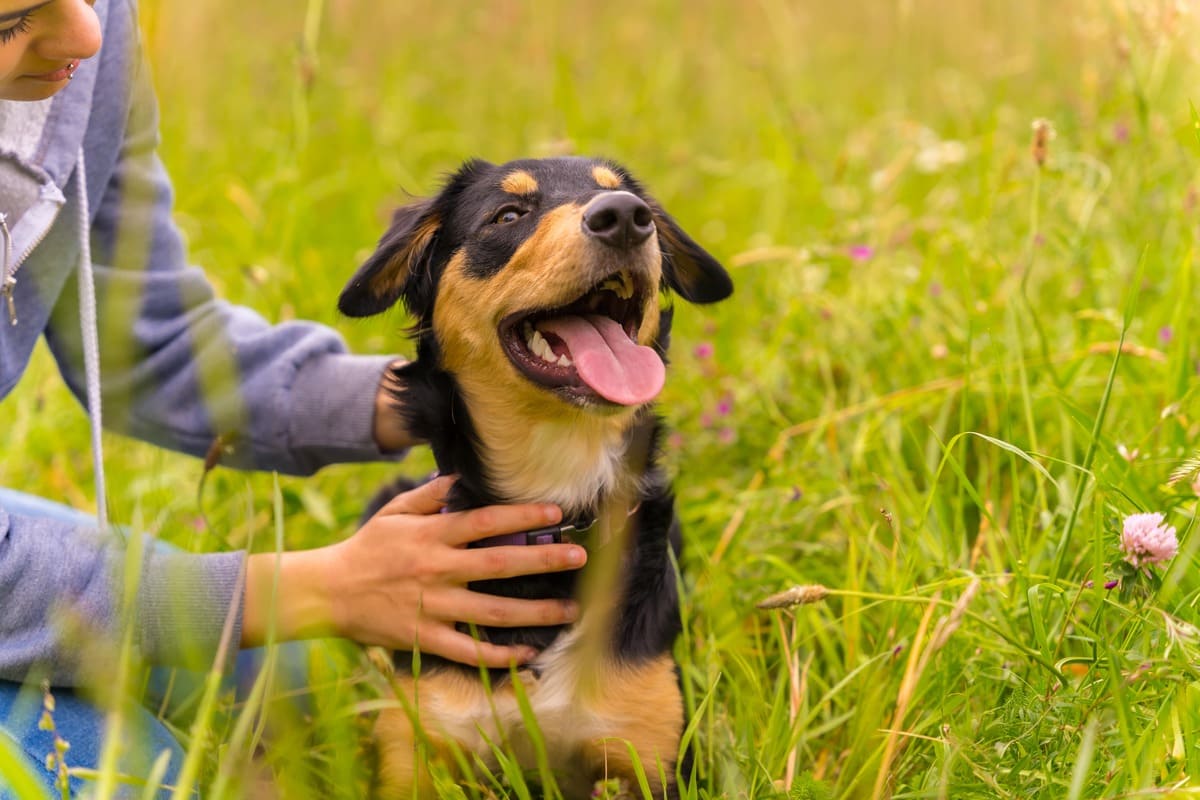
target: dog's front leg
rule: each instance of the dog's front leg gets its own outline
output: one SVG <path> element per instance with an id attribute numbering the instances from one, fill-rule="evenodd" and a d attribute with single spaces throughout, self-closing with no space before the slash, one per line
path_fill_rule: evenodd
<path id="1" fill-rule="evenodd" d="M 606 667 L 598 684 L 599 689 L 590 709 L 603 733 L 584 745 L 581 760 L 595 780 L 621 779 L 631 786 L 638 786 L 631 746 L 656 796 L 678 797 L 675 770 L 684 723 L 684 707 L 674 662 L 668 654 L 647 663 L 638 665 L 615 664 Z"/>
<path id="2" fill-rule="evenodd" d="M 373 796 L 379 800 L 409 800 L 414 797 L 434 797 L 433 786 L 428 767 L 428 758 L 418 750 L 416 730 L 407 711 L 402 708 L 388 708 L 381 713 L 374 728 L 374 738 L 378 761 L 378 771 Z M 397 691 L 408 690 L 412 699 L 411 680 L 399 679 L 396 683 Z M 409 686 L 401 687 L 406 681 Z"/>
<path id="3" fill-rule="evenodd" d="M 390 682 L 399 705 L 384 709 L 378 717 L 373 732 L 378 762 L 378 771 L 373 797 L 379 800 L 411 800 L 415 798 L 432 798 L 436 796 L 429 765 L 436 759 L 449 766 L 454 763 L 452 756 L 454 746 L 450 744 L 440 710 L 461 706 L 463 699 L 461 688 L 465 683 L 457 674 L 433 673 L 414 680 L 411 675 L 396 674 Z"/>

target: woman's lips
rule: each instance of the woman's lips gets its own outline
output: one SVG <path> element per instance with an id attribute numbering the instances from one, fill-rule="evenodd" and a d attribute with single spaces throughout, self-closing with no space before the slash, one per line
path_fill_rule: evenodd
<path id="1" fill-rule="evenodd" d="M 80 63 L 78 59 L 71 61 L 68 65 L 60 69 L 50 72 L 38 74 L 32 74 L 25 76 L 35 80 L 49 82 L 59 82 L 69 79 Z"/>

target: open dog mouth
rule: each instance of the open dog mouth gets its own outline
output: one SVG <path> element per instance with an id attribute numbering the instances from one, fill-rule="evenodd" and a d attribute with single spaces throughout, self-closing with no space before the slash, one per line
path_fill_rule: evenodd
<path id="1" fill-rule="evenodd" d="M 533 383 L 560 392 L 575 400 L 592 401 L 599 399 L 622 406 L 639 405 L 650 401 L 661 391 L 665 377 L 665 366 L 655 349 L 636 343 L 649 291 L 626 272 L 620 271 L 607 277 L 577 300 L 563 307 L 514 313 L 501 321 L 498 332 L 505 353 L 517 369 Z"/>

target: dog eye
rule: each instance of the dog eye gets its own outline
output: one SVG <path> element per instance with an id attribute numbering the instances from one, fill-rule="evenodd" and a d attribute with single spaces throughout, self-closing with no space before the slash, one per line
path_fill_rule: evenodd
<path id="1" fill-rule="evenodd" d="M 490 224 L 510 224 L 517 221 L 528 213 L 526 210 L 515 206 L 506 206 L 499 211 L 492 219 Z"/>

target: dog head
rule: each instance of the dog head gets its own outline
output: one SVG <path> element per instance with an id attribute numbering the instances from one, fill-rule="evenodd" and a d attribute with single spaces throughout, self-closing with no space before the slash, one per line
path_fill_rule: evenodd
<path id="1" fill-rule="evenodd" d="M 417 337 L 434 341 L 440 368 L 454 376 L 469 396 L 486 392 L 502 394 L 512 403 L 544 416 L 548 402 L 593 414 L 613 415 L 648 404 L 663 386 L 664 368 L 658 341 L 661 332 L 660 293 L 670 291 L 691 302 L 706 303 L 726 298 L 732 291 L 731 279 L 718 262 L 693 241 L 623 168 L 610 162 L 579 158 L 514 161 L 501 166 L 471 160 L 451 177 L 437 196 L 401 207 L 374 253 L 345 287 L 338 308 L 349 317 L 374 315 L 401 301 L 417 319 Z"/>

